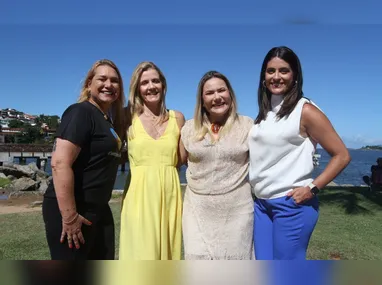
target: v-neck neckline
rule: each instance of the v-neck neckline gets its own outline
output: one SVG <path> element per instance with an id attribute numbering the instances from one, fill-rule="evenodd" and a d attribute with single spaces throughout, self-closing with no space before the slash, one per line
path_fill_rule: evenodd
<path id="1" fill-rule="evenodd" d="M 164 131 L 161 135 L 161 136 L 156 139 L 151 136 L 147 131 L 145 128 L 145 127 L 139 116 L 137 116 L 137 118 L 143 129 L 146 135 L 153 140 L 156 141 L 160 140 L 166 133 L 170 123 L 170 116 L 167 123 L 167 125 Z"/>

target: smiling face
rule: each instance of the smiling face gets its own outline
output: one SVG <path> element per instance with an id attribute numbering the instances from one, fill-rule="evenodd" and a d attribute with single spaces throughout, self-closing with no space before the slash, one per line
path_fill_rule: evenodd
<path id="1" fill-rule="evenodd" d="M 159 74 L 156 70 L 151 68 L 143 72 L 140 79 L 139 84 L 139 88 L 140 94 L 145 104 L 158 104 L 161 102 L 163 93 L 163 85 Z"/>
<path id="2" fill-rule="evenodd" d="M 284 95 L 290 90 L 293 85 L 293 81 L 294 75 L 292 70 L 289 64 L 285 61 L 277 57 L 275 57 L 269 61 L 266 68 L 265 75 L 265 84 L 267 88 L 272 94 L 277 95 Z"/>
<path id="3" fill-rule="evenodd" d="M 95 101 L 98 105 L 103 106 L 110 106 L 113 102 L 117 100 L 120 95 L 120 79 L 115 69 L 107 65 L 100 65 L 95 69 L 93 77 L 89 83 L 88 87 L 90 94 L 91 99 Z"/>
<path id="4" fill-rule="evenodd" d="M 202 94 L 203 102 L 203 106 L 210 116 L 210 120 L 214 121 L 215 120 L 220 120 L 226 117 L 231 106 L 232 101 L 229 90 L 224 80 L 217 78 L 211 78 L 204 83 Z"/>

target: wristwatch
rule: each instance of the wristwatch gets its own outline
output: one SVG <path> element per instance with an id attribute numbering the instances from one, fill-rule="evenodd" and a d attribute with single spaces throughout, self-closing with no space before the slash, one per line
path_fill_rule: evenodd
<path id="1" fill-rule="evenodd" d="M 311 183 L 307 186 L 309 187 L 311 192 L 313 196 L 316 196 L 319 192 L 320 191 L 316 185 L 312 183 Z"/>

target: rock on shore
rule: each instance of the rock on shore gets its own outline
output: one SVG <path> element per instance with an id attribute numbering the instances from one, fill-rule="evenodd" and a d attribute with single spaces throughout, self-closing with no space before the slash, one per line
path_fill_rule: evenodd
<path id="1" fill-rule="evenodd" d="M 27 165 L 20 165 L 12 163 L 4 163 L 0 168 L 0 177 L 9 179 L 12 182 L 2 188 L 1 191 L 10 196 L 18 196 L 23 195 L 23 192 L 29 192 L 33 191 L 37 192 L 42 195 L 44 194 L 48 186 L 49 182 L 52 178 L 49 174 L 39 169 L 34 162 Z"/>

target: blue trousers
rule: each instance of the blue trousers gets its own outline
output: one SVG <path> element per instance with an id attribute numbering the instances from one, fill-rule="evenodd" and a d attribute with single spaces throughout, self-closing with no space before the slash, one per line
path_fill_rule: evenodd
<path id="1" fill-rule="evenodd" d="M 318 199 L 315 197 L 303 204 L 299 205 L 294 201 L 293 197 L 285 197 L 273 199 L 256 199 L 255 203 L 254 220 L 254 241 L 256 260 L 306 260 L 306 253 L 310 238 L 318 219 L 319 212 L 318 207 Z"/>
<path id="2" fill-rule="evenodd" d="M 335 273 L 337 269 L 335 266 L 335 261 L 304 261 L 296 260 L 292 261 L 288 260 L 289 261 L 273 261 L 267 263 L 268 284 L 275 285 L 332 285 L 339 284 L 335 280 Z"/>

